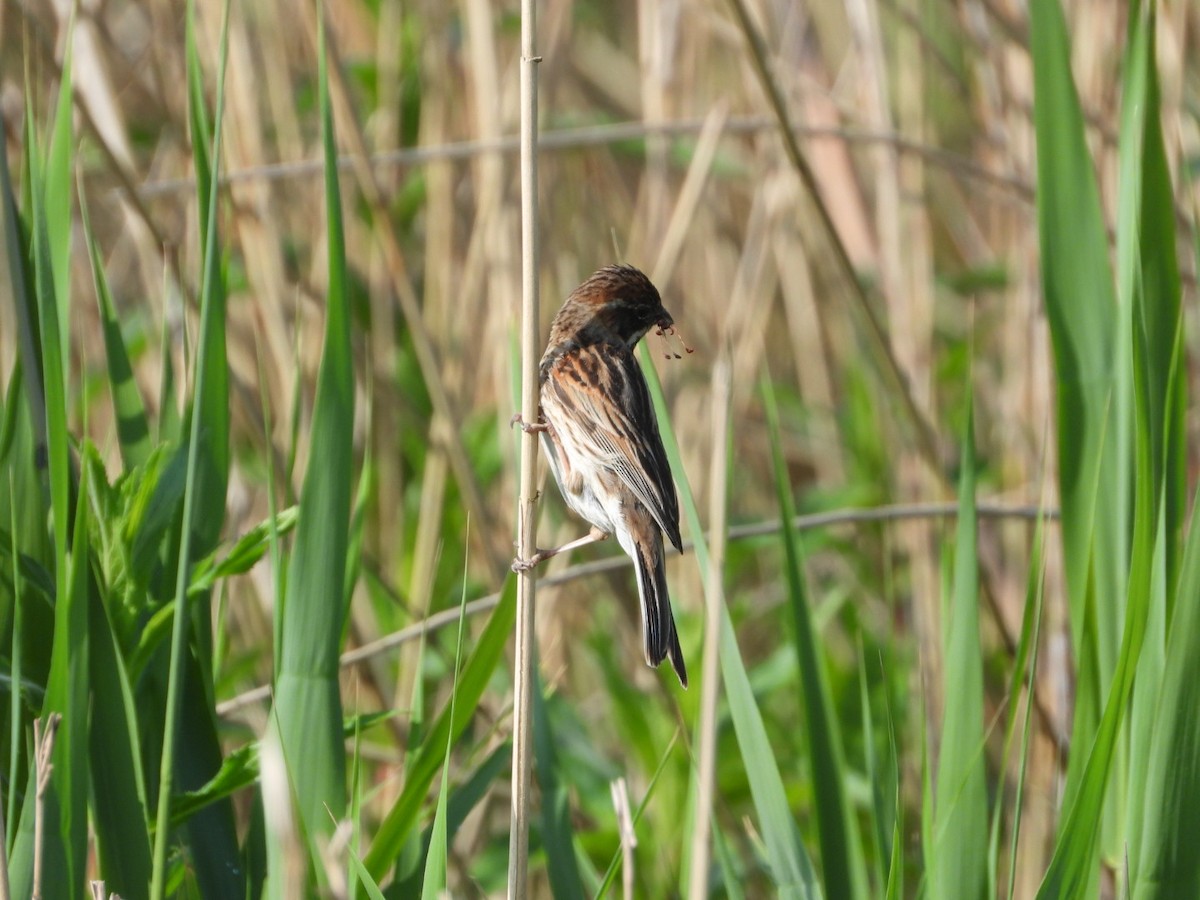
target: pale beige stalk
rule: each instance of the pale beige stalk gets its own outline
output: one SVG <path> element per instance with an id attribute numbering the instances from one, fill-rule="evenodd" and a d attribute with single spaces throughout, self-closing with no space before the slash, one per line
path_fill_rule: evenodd
<path id="1" fill-rule="evenodd" d="M 538 422 L 539 302 L 539 261 L 537 225 L 537 68 L 540 58 L 536 56 L 536 0 L 522 0 L 521 6 L 520 125 L 521 147 L 522 319 L 521 323 L 522 417 L 527 424 Z M 532 568 L 518 574 L 515 653 L 514 721 L 508 886 L 509 900 L 521 900 L 528 895 L 527 880 L 531 765 L 533 653 L 536 570 Z M 536 554 L 537 435 L 526 431 L 521 439 L 518 555 L 526 560 Z"/>

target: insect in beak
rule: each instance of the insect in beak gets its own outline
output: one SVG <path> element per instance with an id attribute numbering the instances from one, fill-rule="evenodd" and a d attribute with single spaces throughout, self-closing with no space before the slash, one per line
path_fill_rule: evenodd
<path id="1" fill-rule="evenodd" d="M 693 353 L 695 349 L 688 346 L 678 331 L 670 315 L 664 312 L 664 318 L 659 321 L 656 333 L 659 336 L 664 338 L 664 343 L 669 337 L 674 337 L 688 354 Z M 667 359 L 680 359 L 683 357 L 679 353 L 669 349 L 663 356 Z"/>

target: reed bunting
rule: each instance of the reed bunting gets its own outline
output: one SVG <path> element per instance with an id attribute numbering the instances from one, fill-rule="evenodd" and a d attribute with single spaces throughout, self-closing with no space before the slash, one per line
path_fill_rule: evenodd
<path id="1" fill-rule="evenodd" d="M 598 270 L 571 293 L 553 320 L 548 346 L 540 362 L 540 422 L 521 425 L 525 430 L 542 432 L 544 449 L 560 490 L 570 508 L 593 526 L 589 535 L 552 550 L 540 550 L 529 560 L 514 560 L 513 569 L 521 572 L 560 552 L 614 535 L 636 566 L 646 663 L 655 667 L 669 657 L 683 687 L 687 686 L 687 675 L 669 599 L 665 570 L 663 534 L 682 553 L 677 496 L 644 377 L 633 352 L 638 341 L 652 328 L 673 332 L 674 321 L 662 304 L 659 293 L 644 273 L 630 266 L 614 265 Z"/>

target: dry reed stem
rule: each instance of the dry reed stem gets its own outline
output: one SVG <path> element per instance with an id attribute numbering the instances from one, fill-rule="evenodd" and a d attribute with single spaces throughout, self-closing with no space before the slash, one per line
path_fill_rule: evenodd
<path id="1" fill-rule="evenodd" d="M 727 120 L 727 104 L 719 101 L 704 121 L 697 146 L 658 250 L 658 257 L 652 269 L 651 281 L 662 287 L 669 282 L 675 271 L 687 233 L 694 220 L 697 208 L 710 174 L 717 148 Z"/>
<path id="2" fill-rule="evenodd" d="M 877 271 L 873 240 L 886 227 L 874 215 L 871 146 L 886 144 L 900 156 L 901 181 L 905 165 L 919 159 L 925 169 L 924 185 L 901 204 L 920 204 L 933 232 L 938 282 L 928 293 L 939 312 L 938 354 L 960 339 L 955 306 L 966 293 L 941 279 L 996 268 L 1007 273 L 1007 283 L 970 292 L 983 323 L 978 371 L 981 453 L 991 462 L 991 496 L 1026 496 L 1043 440 L 1039 425 L 1051 407 L 1053 381 L 1035 263 L 1028 60 L 1025 16 L 1014 2 L 960 0 L 936 23 L 913 13 L 912 0 L 871 2 L 888 37 L 880 62 L 899 80 L 911 67 L 915 31 L 932 114 L 922 132 L 905 117 L 906 89 L 898 80 L 891 109 L 899 134 L 865 120 L 857 93 L 862 84 L 855 51 L 847 50 L 845 4 L 767 5 L 785 27 L 760 30 L 780 55 L 771 62 L 796 121 L 792 128 L 827 190 L 835 180 L 862 227 L 853 235 L 837 222 L 860 274 L 869 280 Z M 516 211 L 505 204 L 515 190 L 516 39 L 484 0 L 459 0 L 461 31 L 446 26 L 456 13 L 388 2 L 344 4 L 335 14 L 360 107 L 364 140 L 393 217 L 438 369 L 458 417 L 448 423 L 457 433 L 477 415 L 497 409 L 497 422 L 511 413 L 507 302 L 516 278 Z M 802 420 L 786 437 L 798 492 L 813 483 L 836 491 L 861 489 L 860 422 L 847 422 L 860 352 L 838 279 L 831 277 L 824 248 L 803 258 L 813 217 L 787 215 L 804 202 L 799 175 L 781 165 L 776 116 L 730 115 L 671 266 L 671 302 L 684 304 L 690 338 L 702 346 L 693 366 L 670 367 L 664 374 L 685 453 L 685 465 L 704 473 L 709 399 L 699 360 L 724 342 L 723 322 L 732 285 L 741 297 L 770 292 L 778 284 L 779 303 L 753 310 L 740 327 L 761 336 L 763 325 L 775 374 L 800 384 Z M 545 235 L 545 284 L 568 284 L 605 253 L 612 224 L 641 226 L 650 177 L 640 147 L 609 146 L 650 136 L 671 150 L 664 178 L 678 216 L 696 161 L 704 119 L 698 117 L 726 98 L 734 112 L 752 111 L 762 103 L 742 35 L 723 7 L 707 8 L 658 29 L 678 44 L 667 46 L 653 38 L 665 58 L 639 60 L 639 24 L 631 15 L 610 27 L 600 40 L 585 34 L 593 25 L 572 17 L 568 2 L 543 5 L 542 48 L 554 68 L 543 73 L 545 121 L 554 125 L 639 116 L 652 89 L 663 121 L 558 128 L 542 134 L 543 219 L 561 225 Z M 193 263 L 183 229 L 185 206 L 169 191 L 195 189 L 185 180 L 163 181 L 188 170 L 174 18 L 159 4 L 96 8 L 103 66 L 135 157 L 118 162 L 120 143 L 111 131 L 91 142 L 98 152 L 80 158 L 100 225 L 97 230 L 124 325 L 146 346 L 138 318 L 148 309 L 153 319 L 163 290 L 161 268 L 186 291 Z M 426 593 L 436 609 L 442 578 L 430 552 L 431 534 L 417 538 L 428 504 L 449 504 L 456 475 L 443 452 L 397 462 L 395 450 L 413 428 L 427 428 L 396 384 L 397 335 L 404 335 L 404 308 L 393 300 L 392 273 L 377 230 L 364 215 L 348 216 L 350 267 L 370 284 L 371 326 L 357 338 L 370 346 L 365 361 L 377 405 L 371 432 L 379 488 L 364 563 L 377 570 L 397 612 L 393 621 L 423 619 Z M 257 212 L 243 197 L 256 178 L 279 182 L 270 199 L 278 237 L 306 270 L 314 237 L 308 232 L 320 164 L 260 164 L 268 160 L 297 160 L 312 151 L 310 113 L 302 91 L 311 75 L 302 18 L 284 3 L 268 3 L 266 13 L 245 6 L 234 19 L 244 38 L 260 46 L 257 86 L 236 75 L 243 69 L 231 59 L 231 90 L 258 93 L 267 140 L 241 158 L 221 208 L 232 225 Z M 1092 139 L 1102 155 L 1102 183 L 1111 179 L 1113 42 L 1081 0 L 1066 0 L 1070 20 L 1086 28 L 1075 45 Z M 1022 583 L 1029 528 L 1021 520 L 990 528 L 981 537 L 981 560 L 996 589 L 984 593 L 998 609 L 1008 644 L 1014 588 Z M 734 405 L 737 453 L 749 461 L 731 511 L 741 522 L 774 512 L 770 480 L 754 469 L 763 454 L 753 401 Z M 434 206 L 451 206 L 458 296 L 430 287 L 419 255 Z M 439 133 L 419 131 L 415 137 L 396 113 L 407 107 L 398 77 L 413 79 L 410 41 L 415 21 L 420 91 L 465 98 L 446 113 Z M 30 0 L 0 4 L 11 41 L 28 21 L 34 67 L 44 82 L 55 78 L 53 29 Z M 362 660 L 437 626 L 436 615 L 392 635 L 386 612 L 377 624 L 357 592 L 355 640 Z M 496 513 L 496 533 L 487 537 L 508 554 L 507 510 L 517 491 L 515 466 L 477 473 L 484 501 Z M 261 632 L 242 622 L 237 592 L 270 594 L 263 566 L 233 584 L 229 609 L 232 650 L 258 652 Z M 431 304 L 461 301 L 464 320 L 478 323 L 479 371 L 450 370 L 463 347 Z M 411 190 L 426 177 L 407 169 L 437 160 L 453 175 L 437 183 L 455 199 L 425 197 L 411 220 L 401 213 L 400 187 Z M 271 384 L 286 384 L 294 373 L 311 380 L 311 339 L 297 356 L 266 352 Z M 1067 657 L 1050 653 L 1038 676 L 1038 709 L 1064 685 Z M 258 251 L 252 235 L 235 235 L 228 252 L 234 268 L 245 263 L 247 282 L 260 286 L 270 274 L 251 269 Z M 1050 797 L 1056 775 L 1056 738 L 1035 737 L 1033 767 Z M 632 259 L 668 260 L 672 235 L 645 232 L 625 248 Z M 134 364 L 153 416 L 155 368 L 160 362 L 153 325 L 147 347 Z M 1177 146 L 1169 137 L 1179 103 L 1163 59 L 1165 119 L 1174 163 L 1188 158 L 1190 130 Z M 749 248 L 747 220 L 761 178 L 775 179 L 775 215 L 756 212 Z M 937 41 L 952 38 L 973 91 L 964 97 L 959 72 L 951 84 Z M 0 355 L 5 376 L 19 330 L 11 324 L 12 311 L 0 308 Z M 933 409 L 953 409 L 957 387 L 940 368 L 932 388 Z M 301 313 L 276 319 L 267 310 L 255 326 L 269 346 Z M 313 268 L 296 275 L 289 269 L 289 293 L 304 300 L 305 315 L 317 309 L 308 286 Z M 1021 840 L 1023 878 L 1044 845 L 1029 828 Z M 618 558 L 561 572 L 564 582 L 624 565 Z M 887 499 L 941 496 L 941 489 L 889 494 L 896 469 L 889 461 L 884 471 Z M 888 336 L 903 367 L 911 372 L 889 299 Z M 235 466 L 258 513 L 265 502 L 251 471 Z M 1047 643 L 1062 631 L 1061 608 L 1047 602 Z M 101 413 L 87 418 L 91 436 L 103 443 L 110 418 Z M 135 240 L 127 216 L 140 217 L 160 237 Z M 376 660 L 384 685 L 407 661 Z M 1048 586 L 1061 583 L 1054 547 L 1048 547 Z M 88 118 L 91 101 L 77 101 L 85 133 L 102 134 Z M 7 100 L 17 86 L 13 65 L 1 66 Z M 504 716 L 503 699 L 486 696 L 484 715 Z M 494 43 L 504 65 L 489 64 L 478 42 Z M 594 685 L 572 685 L 584 703 L 603 695 Z M 907 557 L 899 565 L 896 584 L 913 584 Z M 690 568 L 674 562 L 673 579 L 701 578 Z M 766 233 L 767 261 L 748 251 Z M 897 640 L 912 643 L 911 622 L 901 623 Z M 9 151 L 19 150 L 19 128 L 9 129 Z M 663 86 L 653 68 L 664 65 L 671 77 Z M 1165 15 L 1160 52 L 1170 52 Z M 570 604 L 571 616 L 588 615 L 584 604 Z M 829 115 L 817 120 L 809 112 L 821 103 Z M 89 321 L 72 339 L 89 341 Z M 499 455 L 516 457 L 505 439 Z M 836 157 L 837 166 L 822 166 L 822 157 Z"/>
<path id="3" fill-rule="evenodd" d="M 538 423 L 539 293 L 540 261 L 538 227 L 538 74 L 536 0 L 521 0 L 520 108 L 521 155 L 520 160 L 522 306 L 521 333 L 522 419 L 530 425 Z M 535 622 L 536 568 L 518 573 L 514 670 L 513 741 L 508 872 L 508 900 L 524 900 L 528 895 L 528 833 L 531 803 L 532 736 Z M 521 437 L 520 470 L 520 495 L 518 507 L 518 556 L 524 560 L 534 556 L 537 546 L 537 435 L 526 430 Z"/>
<path id="4" fill-rule="evenodd" d="M 890 390 L 900 399 L 908 420 L 915 432 L 918 448 L 931 468 L 941 473 L 942 467 L 934 428 L 917 405 L 905 381 L 904 375 L 894 356 L 887 333 L 863 290 L 845 247 L 840 239 L 828 208 L 824 202 L 814 173 L 800 150 L 781 89 L 772 73 L 762 36 L 752 21 L 744 0 L 729 0 L 750 50 L 750 56 L 779 123 L 781 136 L 789 159 L 804 183 L 811 203 L 842 273 L 844 286 L 852 293 L 874 351 Z"/>
<path id="5" fill-rule="evenodd" d="M 627 783 L 624 777 L 619 777 L 610 783 L 610 788 L 618 829 L 622 858 L 622 895 L 625 900 L 633 900 L 634 895 L 635 865 L 635 850 L 638 844 L 630 806 Z"/>

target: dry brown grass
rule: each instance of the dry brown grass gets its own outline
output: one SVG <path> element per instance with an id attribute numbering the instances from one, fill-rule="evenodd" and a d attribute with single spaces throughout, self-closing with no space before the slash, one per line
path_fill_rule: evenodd
<path id="1" fill-rule="evenodd" d="M 857 503 L 948 499 L 969 344 L 987 497 L 1037 503 L 1053 423 L 1049 350 L 1037 272 L 1030 72 L 1023 5 L 1013 0 L 754 2 L 749 7 L 837 235 L 830 235 L 782 142 L 744 35 L 727 3 L 648 0 L 640 4 L 546 0 L 541 15 L 542 200 L 542 318 L 548 322 L 560 296 L 615 254 L 659 275 L 662 294 L 696 354 L 659 365 L 693 489 L 704 497 L 711 472 L 711 364 L 730 346 L 735 431 L 732 522 L 776 516 L 757 382 L 766 367 L 790 399 L 784 446 L 797 493 Z M 346 155 L 347 251 L 358 292 L 359 447 L 375 461 L 365 549 L 367 564 L 416 618 L 449 602 L 435 587 L 460 561 L 438 557 L 445 527 L 470 512 L 472 582 L 497 590 L 511 551 L 517 444 L 510 436 L 519 294 L 517 171 L 513 146 L 494 143 L 517 132 L 516 2 L 329 2 L 337 125 Z M 303 429 L 320 345 L 324 263 L 319 168 L 315 109 L 315 14 L 311 3 L 233 3 L 224 166 L 230 178 L 222 224 L 234 288 L 228 307 L 236 450 L 227 532 L 235 533 L 266 516 L 260 366 L 273 422 L 269 452 L 287 460 L 294 392 Z M 83 180 L 117 304 L 130 335 L 140 339 L 134 367 L 151 410 L 161 408 L 159 333 L 167 328 L 178 373 L 194 335 L 194 272 L 181 5 L 172 1 L 84 0 L 74 48 Z M 876 559 L 893 573 L 866 581 L 833 553 L 813 559 L 814 581 L 848 579 L 863 622 L 883 640 L 914 640 L 923 665 L 911 684 L 938 708 L 940 525 L 917 521 L 888 531 Z M 8 0 L 0 9 L 0 98 L 11 160 L 18 161 L 25 73 L 38 103 L 49 104 L 61 54 L 64 1 Z M 1111 211 L 1116 95 L 1125 3 L 1117 0 L 1067 2 L 1077 77 Z M 1166 3 L 1158 38 L 1168 150 L 1178 170 L 1195 158 L 1195 6 Z M 1041 877 L 1058 767 L 1051 731 L 1066 729 L 1067 668 L 1053 652 L 1041 671 L 1043 722 L 1029 777 L 1024 874 Z M 1019 628 L 1030 528 L 1013 521 L 984 528 L 980 544 L 995 647 Z M 544 590 L 538 624 L 545 677 L 584 697 L 589 689 L 570 673 L 576 639 L 592 622 L 595 580 Z M 269 678 L 270 588 L 264 574 L 243 580 L 228 605 L 231 658 L 253 657 L 239 684 Z M 83 244 L 77 239 L 73 340 L 79 370 L 99 372 L 104 364 Z M 899 384 L 889 381 L 839 257 L 852 261 L 918 414 L 932 426 L 933 454 L 924 452 Z M 371 704 L 408 705 L 414 666 L 376 664 L 359 670 Z M 555 140 L 560 129 L 606 122 L 641 123 L 650 136 L 616 143 Z M 701 617 L 702 578 L 688 558 L 669 571 L 677 603 L 689 617 Z M 116 462 L 114 430 L 107 402 L 89 403 L 88 429 Z M 355 644 L 376 638 L 381 627 L 361 588 L 350 625 Z M 201 0 L 201 54 L 214 60 L 220 3 Z M 10 305 L 0 303 L 0 371 L 10 372 L 16 355 Z M 553 498 L 542 520 L 543 543 L 576 531 Z M 1061 591 L 1051 590 L 1046 641 L 1062 643 L 1067 629 Z M 778 589 L 748 576 L 738 590 L 765 611 L 778 600 Z M 419 471 L 396 448 L 406 439 L 429 447 Z M 479 435 L 500 454 L 498 472 L 478 465 Z M 613 644 L 637 648 L 632 617 L 621 617 Z M 419 163 L 391 163 L 386 154 L 414 146 L 428 152 Z M 413 396 L 407 388 L 416 367 L 430 398 Z M 745 652 L 753 658 L 763 637 L 751 624 Z M 975 275 L 996 270 L 1004 276 L 991 286 Z M 653 126 L 682 121 L 688 126 L 663 134 Z M 1181 192 L 1177 203 L 1188 214 L 1196 198 Z M 505 698 L 494 699 L 491 715 L 506 716 Z M 460 153 L 438 148 L 476 140 Z M 894 636 L 891 600 L 901 604 Z"/>

